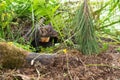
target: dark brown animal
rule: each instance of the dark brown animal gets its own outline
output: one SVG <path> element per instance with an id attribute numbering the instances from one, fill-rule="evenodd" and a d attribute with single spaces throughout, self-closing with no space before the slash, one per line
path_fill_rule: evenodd
<path id="1" fill-rule="evenodd" d="M 54 30 L 51 24 L 50 24 L 37 28 L 36 33 L 35 31 L 33 42 L 32 40 L 31 45 L 37 49 L 38 49 L 39 52 L 39 46 L 46 47 L 52 46 L 53 45 L 58 42 L 58 35 L 57 31 Z"/>

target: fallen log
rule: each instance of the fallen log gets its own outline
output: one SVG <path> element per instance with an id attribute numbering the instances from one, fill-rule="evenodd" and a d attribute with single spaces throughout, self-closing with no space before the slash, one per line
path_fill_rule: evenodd
<path id="1" fill-rule="evenodd" d="M 32 65 L 34 65 L 35 62 L 38 61 L 42 64 L 44 65 L 48 65 L 53 63 L 54 62 L 54 58 L 58 55 L 54 54 L 43 54 L 30 52 L 18 47 L 17 47 L 13 44 L 9 42 L 0 42 L 0 67 L 5 68 L 9 68 L 13 69 L 15 68 L 19 68 L 26 64 L 29 65 L 27 64 Z"/>
<path id="2" fill-rule="evenodd" d="M 54 58 L 58 56 L 55 54 L 44 54 L 34 53 L 30 53 L 27 57 L 26 55 L 26 60 L 29 64 L 34 65 L 34 63 L 38 61 L 42 64 L 45 65 L 49 65 L 54 63 Z"/>

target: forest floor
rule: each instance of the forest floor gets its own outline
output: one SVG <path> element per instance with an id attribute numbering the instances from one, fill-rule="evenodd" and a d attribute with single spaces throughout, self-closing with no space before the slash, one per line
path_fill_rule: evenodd
<path id="1" fill-rule="evenodd" d="M 53 64 L 51 65 L 46 65 L 48 66 L 42 65 L 37 66 L 31 67 L 33 66 L 29 67 L 24 66 L 24 67 L 19 69 L 15 69 L 9 70 L 11 69 L 5 69 L 0 71 L 0 80 L 120 80 L 120 54 L 117 50 L 116 52 L 116 46 L 111 45 L 113 46 L 111 46 L 110 45 L 108 50 L 97 55 L 84 55 L 79 52 L 80 51 L 74 50 L 68 50 L 66 54 L 60 54 L 59 57 L 55 58 L 55 60 Z"/>

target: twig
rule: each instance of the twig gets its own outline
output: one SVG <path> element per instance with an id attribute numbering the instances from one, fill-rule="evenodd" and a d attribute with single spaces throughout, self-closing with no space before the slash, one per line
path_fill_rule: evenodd
<path id="1" fill-rule="evenodd" d="M 98 66 L 104 67 L 108 67 L 116 69 L 120 69 L 120 67 L 112 66 L 105 64 L 87 64 L 85 65 L 86 67 L 89 66 L 87 67 L 93 66 L 97 66 L 100 67 Z"/>
<path id="2" fill-rule="evenodd" d="M 68 56 L 68 54 L 66 52 L 66 59 L 67 63 L 65 64 L 67 64 L 68 74 L 70 78 L 70 80 L 74 80 L 73 79 L 69 70 L 69 64 L 68 59 L 69 61 Z"/>
<path id="3" fill-rule="evenodd" d="M 37 80 L 40 80 L 40 72 L 36 67 L 37 76 L 38 74 Z"/>

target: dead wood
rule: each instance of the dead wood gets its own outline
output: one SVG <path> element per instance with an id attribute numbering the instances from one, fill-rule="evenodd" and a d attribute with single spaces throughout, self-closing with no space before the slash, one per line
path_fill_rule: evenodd
<path id="1" fill-rule="evenodd" d="M 16 47 L 16 46 L 9 42 L 10 43 L 4 42 L 0 42 L 0 64 L 1 62 L 0 66 L 2 66 L 4 68 L 19 68 L 26 64 L 29 65 L 33 65 L 37 62 L 39 62 L 44 65 L 48 65 L 53 64 L 54 60 L 54 58 L 57 56 L 54 54 L 45 54 L 35 53 L 29 52 L 21 48 Z"/>

